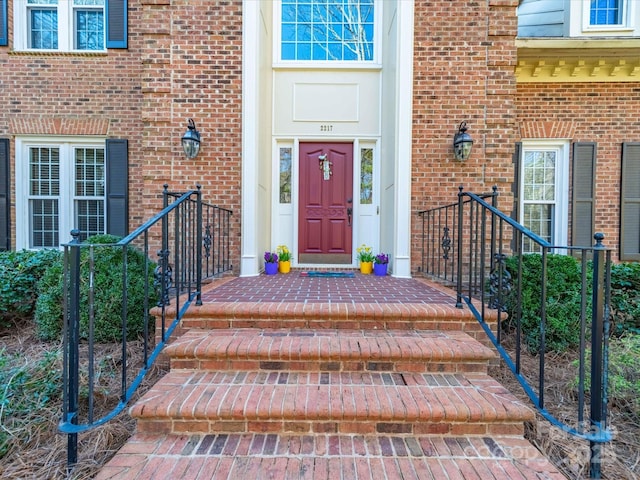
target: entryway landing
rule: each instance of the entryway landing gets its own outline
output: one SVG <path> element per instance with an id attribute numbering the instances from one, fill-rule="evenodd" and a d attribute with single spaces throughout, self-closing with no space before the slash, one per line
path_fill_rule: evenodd
<path id="1" fill-rule="evenodd" d="M 485 341 L 484 335 L 480 326 L 469 310 L 456 308 L 455 292 L 422 278 L 399 278 L 388 276 L 363 275 L 357 270 L 352 278 L 311 277 L 303 275 L 303 271 L 292 271 L 288 274 L 266 275 L 218 279 L 203 289 L 202 306 L 193 306 L 186 312 L 182 327 L 187 328 L 331 328 L 370 329 L 453 330 L 464 331 L 474 338 Z"/>

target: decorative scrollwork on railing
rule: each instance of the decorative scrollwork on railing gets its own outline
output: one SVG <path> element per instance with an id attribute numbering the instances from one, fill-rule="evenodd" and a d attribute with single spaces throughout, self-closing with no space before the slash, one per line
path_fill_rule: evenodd
<path id="1" fill-rule="evenodd" d="M 154 271 L 154 287 L 158 293 L 158 301 L 157 306 L 161 307 L 170 304 L 169 291 L 173 284 L 172 273 L 172 268 L 168 264 L 169 250 L 159 250 L 158 255 L 160 259 L 157 266 Z"/>
<path id="2" fill-rule="evenodd" d="M 492 269 L 490 273 L 489 290 L 489 299 L 488 304 L 489 308 L 505 311 L 505 306 L 506 300 L 512 289 L 512 277 L 506 266 L 506 259 L 508 257 L 504 254 L 495 253 Z"/>
<path id="3" fill-rule="evenodd" d="M 211 226 L 208 223 L 205 228 L 205 232 L 203 238 L 204 253 L 205 257 L 207 260 L 210 258 L 210 254 L 212 242 Z"/>
<path id="4" fill-rule="evenodd" d="M 451 248 L 451 244 L 452 242 L 450 237 L 449 236 L 449 227 L 444 227 L 443 232 L 443 234 L 441 242 L 442 249 L 444 253 L 443 254 L 443 259 L 448 261 L 449 257 L 449 252 Z"/>

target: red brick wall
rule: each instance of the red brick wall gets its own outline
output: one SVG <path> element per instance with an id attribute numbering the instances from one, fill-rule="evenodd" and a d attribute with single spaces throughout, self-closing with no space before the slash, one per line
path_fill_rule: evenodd
<path id="1" fill-rule="evenodd" d="M 499 205 L 503 210 L 511 211 L 511 184 L 513 177 L 512 155 L 517 133 L 514 110 L 516 49 L 514 41 L 517 28 L 516 8 L 518 0 L 491 0 L 487 2 L 456 1 L 416 1 L 414 56 L 414 107 L 412 197 L 413 222 L 412 231 L 412 263 L 414 273 L 420 263 L 420 243 L 421 221 L 416 212 L 457 201 L 458 185 L 477 193 L 491 191 L 491 187 L 497 185 L 501 195 Z M 453 160 L 452 142 L 458 126 L 462 120 L 467 121 L 474 144 L 470 159 L 463 163 Z"/>
<path id="2" fill-rule="evenodd" d="M 640 142 L 640 82 L 634 83 L 585 83 L 575 84 L 555 83 L 518 85 L 516 98 L 517 116 L 522 139 L 531 138 L 570 138 L 572 142 L 597 142 L 595 208 L 595 231 L 605 233 L 605 246 L 614 249 L 614 258 L 618 258 L 620 209 L 621 150 L 623 142 Z"/>
<path id="3" fill-rule="evenodd" d="M 13 138 L 17 135 L 33 134 L 50 135 L 105 135 L 111 138 L 128 138 L 130 159 L 132 166 L 130 173 L 133 196 L 132 225 L 138 225 L 144 214 L 135 206 L 140 204 L 139 189 L 134 187 L 142 182 L 142 172 L 140 168 L 140 144 L 143 127 L 140 117 L 142 97 L 140 90 L 140 36 L 133 32 L 129 34 L 129 50 L 111 50 L 106 54 L 68 54 L 13 52 L 13 2 L 9 0 L 9 47 L 0 47 L 0 68 L 2 72 L 1 95 L 3 107 L 0 111 L 0 135 Z M 129 19 L 129 26 L 139 24 L 139 9 L 133 7 Z M 15 185 L 15 165 L 11 164 L 12 180 L 11 185 Z M 14 143 L 11 147 L 11 159 L 15 159 Z M 17 220 L 12 211 L 12 225 Z M 11 201 L 15 206 L 15 196 Z M 15 235 L 11 243 L 15 245 Z"/>
<path id="4" fill-rule="evenodd" d="M 241 0 L 227 1 L 189 0 L 142 0 L 141 29 L 143 48 L 141 53 L 142 73 L 141 79 L 143 100 L 141 113 L 145 132 L 141 160 L 143 175 L 143 189 L 148 195 L 143 204 L 148 216 L 156 210 L 157 196 L 166 182 L 173 191 L 191 189 L 200 184 L 206 201 L 232 210 L 231 254 L 236 273 L 240 264 L 241 137 L 242 77 L 242 4 Z M 201 151 L 195 159 L 185 159 L 179 139 L 187 129 L 187 118 L 193 118 L 201 135 Z"/>
<path id="5" fill-rule="evenodd" d="M 161 208 L 162 185 L 167 183 L 172 191 L 190 189 L 201 183 L 205 200 L 233 210 L 232 252 L 234 265 L 239 266 L 241 145 L 241 97 L 242 18 L 241 1 L 169 0 L 129 0 L 128 50 L 109 49 L 105 54 L 77 54 L 13 53 L 13 1 L 9 0 L 9 47 L 0 47 L 1 95 L 3 107 L 0 111 L 0 136 L 32 134 L 71 134 L 104 135 L 110 138 L 125 138 L 129 140 L 130 179 L 130 230 L 136 227 Z M 195 160 L 185 160 L 179 140 L 186 130 L 188 118 L 193 118 L 202 136 L 202 149 Z M 15 158 L 13 143 L 10 155 Z"/>

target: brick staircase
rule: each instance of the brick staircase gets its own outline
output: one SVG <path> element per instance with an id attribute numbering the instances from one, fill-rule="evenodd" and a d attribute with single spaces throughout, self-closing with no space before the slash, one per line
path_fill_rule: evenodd
<path id="1" fill-rule="evenodd" d="M 494 352 L 464 331 L 468 325 L 457 308 L 407 305 L 387 309 L 369 305 L 351 306 L 314 304 L 310 306 L 275 304 L 206 304 L 192 309 L 183 322 L 183 334 L 166 349 L 172 370 L 133 406 L 130 414 L 137 419 L 137 432 L 99 474 L 98 479 L 168 478 L 175 479 L 313 479 L 398 478 L 519 479 L 564 478 L 523 436 L 523 422 L 533 419 L 533 413 L 486 373 Z M 442 328 L 417 330 L 406 328 L 417 323 Z"/>

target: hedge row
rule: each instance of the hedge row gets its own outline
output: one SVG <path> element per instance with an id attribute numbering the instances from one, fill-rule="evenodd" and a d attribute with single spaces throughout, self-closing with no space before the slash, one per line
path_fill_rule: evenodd
<path id="1" fill-rule="evenodd" d="M 21 321 L 34 320 L 37 334 L 42 340 L 53 341 L 60 338 L 63 320 L 63 254 L 57 250 L 42 250 L 38 251 L 0 252 L 0 326 L 6 327 Z M 105 245 L 93 248 L 94 278 L 94 340 L 100 342 L 119 341 L 122 337 L 123 280 L 122 269 L 123 249 Z M 145 278 L 153 279 L 154 262 L 146 261 L 144 255 L 132 247 L 128 247 L 127 256 L 127 340 L 138 338 L 143 332 L 145 297 L 148 293 L 147 307 L 155 306 L 156 296 L 152 281 L 145 293 Z M 89 318 L 87 305 L 89 301 L 89 249 L 84 247 L 81 251 L 81 304 L 86 307 L 81 309 L 81 339 L 89 336 Z M 98 235 L 87 239 L 85 243 L 102 244 L 115 244 L 119 238 L 109 235 Z M 145 276 L 145 265 L 148 269 Z"/>

